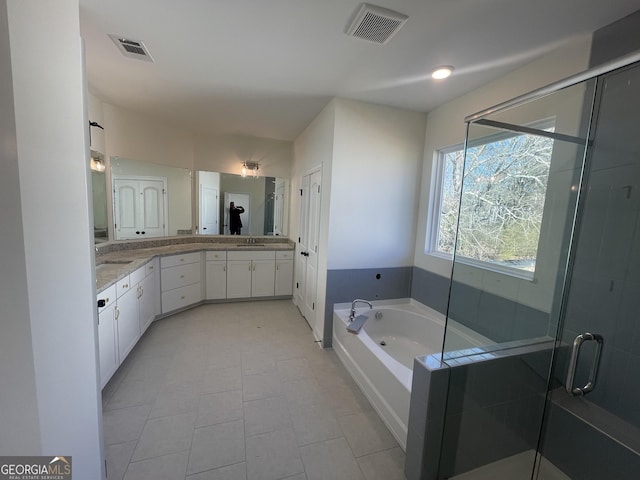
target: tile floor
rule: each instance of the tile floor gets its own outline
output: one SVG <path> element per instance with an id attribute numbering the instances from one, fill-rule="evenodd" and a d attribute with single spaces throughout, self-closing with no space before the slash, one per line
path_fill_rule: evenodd
<path id="1" fill-rule="evenodd" d="M 103 391 L 104 436 L 109 480 L 270 480 L 285 479 L 298 480 L 403 479 L 404 453 L 369 404 L 332 351 L 319 349 L 307 324 L 290 300 L 205 305 L 154 322 Z"/>

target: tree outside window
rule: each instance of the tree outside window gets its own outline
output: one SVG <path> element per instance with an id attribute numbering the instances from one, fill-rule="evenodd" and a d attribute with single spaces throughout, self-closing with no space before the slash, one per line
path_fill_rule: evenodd
<path id="1" fill-rule="evenodd" d="M 546 191 L 554 139 L 530 134 L 507 135 L 502 135 L 495 140 L 472 144 L 467 148 L 466 165 L 462 147 L 441 152 L 440 159 L 442 171 L 441 204 L 435 247 L 438 252 L 453 255 L 457 226 L 458 230 L 456 256 L 532 272 L 535 268 Z"/>

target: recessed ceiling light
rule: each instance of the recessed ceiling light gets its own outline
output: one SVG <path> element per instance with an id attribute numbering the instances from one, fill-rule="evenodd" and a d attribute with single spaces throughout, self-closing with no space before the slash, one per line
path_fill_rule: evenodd
<path id="1" fill-rule="evenodd" d="M 444 65 L 446 66 L 441 66 L 437 67 L 433 70 L 431 75 L 433 79 L 438 79 L 436 80 L 444 79 L 450 76 L 452 73 L 454 69 L 452 66 Z"/>

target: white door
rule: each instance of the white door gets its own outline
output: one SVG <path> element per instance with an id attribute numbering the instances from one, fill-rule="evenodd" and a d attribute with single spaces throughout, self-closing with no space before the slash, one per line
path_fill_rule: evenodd
<path id="1" fill-rule="evenodd" d="M 113 177 L 113 190 L 115 234 L 117 240 L 126 239 L 166 236 L 167 230 L 165 214 L 166 210 L 166 178 L 142 177 Z"/>
<path id="2" fill-rule="evenodd" d="M 219 234 L 219 224 L 218 220 L 219 204 L 218 190 L 214 188 L 205 185 L 201 185 L 200 198 L 200 233 L 207 235 L 215 235 Z"/>
<path id="3" fill-rule="evenodd" d="M 317 280 L 321 194 L 321 171 L 318 169 L 303 177 L 301 183 L 300 235 L 299 239 L 296 274 L 296 289 L 297 303 L 303 315 L 313 330 L 317 338 L 322 338 L 323 330 L 323 319 L 318 317 L 315 313 L 317 308 Z"/>
<path id="4" fill-rule="evenodd" d="M 241 206 L 244 208 L 244 212 L 240 216 L 242 224 L 241 234 L 250 234 L 250 197 L 249 194 L 224 192 L 224 235 L 230 235 L 229 224 L 229 206 L 231 202 L 234 202 L 236 206 Z"/>
<path id="5" fill-rule="evenodd" d="M 114 218 L 116 239 L 125 239 L 136 238 L 140 235 L 135 233 L 139 230 L 138 220 L 139 216 L 139 181 L 131 179 L 114 179 Z"/>
<path id="6" fill-rule="evenodd" d="M 165 182 L 161 180 L 142 180 L 139 185 L 141 206 L 140 210 L 141 222 L 140 224 L 141 230 L 140 238 L 149 237 L 156 237 L 166 235 L 165 228 L 165 215 L 164 202 Z"/>

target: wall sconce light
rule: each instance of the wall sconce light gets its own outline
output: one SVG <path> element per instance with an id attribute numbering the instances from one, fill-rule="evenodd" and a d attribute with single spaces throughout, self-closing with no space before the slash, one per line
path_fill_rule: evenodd
<path id="1" fill-rule="evenodd" d="M 97 152 L 91 151 L 90 163 L 90 167 L 92 171 L 100 172 L 104 172 L 106 168 L 104 161 L 101 157 Z"/>
<path id="2" fill-rule="evenodd" d="M 257 162 L 249 162 L 245 161 L 244 163 L 243 161 L 243 166 L 241 171 L 241 175 L 244 179 L 249 174 L 255 178 L 259 177 L 259 163 Z"/>

